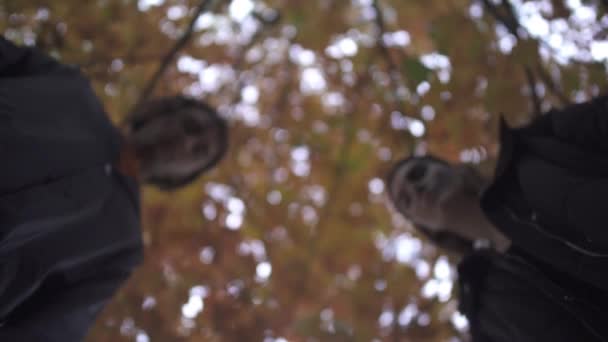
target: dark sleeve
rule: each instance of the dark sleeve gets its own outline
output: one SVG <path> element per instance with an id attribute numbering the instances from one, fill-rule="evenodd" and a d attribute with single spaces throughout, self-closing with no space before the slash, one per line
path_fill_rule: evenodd
<path id="1" fill-rule="evenodd" d="M 532 125 L 533 127 L 540 128 L 546 133 L 553 135 L 557 140 L 574 145 L 582 149 L 593 153 L 604 154 L 608 153 L 608 95 L 604 95 L 587 102 L 569 105 L 562 109 L 556 109 L 549 112 Z"/>
<path id="2" fill-rule="evenodd" d="M 115 292 L 129 276 L 129 272 L 102 272 L 95 276 L 75 284 L 68 284 L 57 278 L 54 283 L 50 283 L 36 295 L 0 327 L 0 341 L 9 341 L 34 342 L 38 341 L 53 342 L 69 342 L 83 341 L 98 315 Z"/>
<path id="3" fill-rule="evenodd" d="M 31 47 L 20 47 L 3 37 L 0 37 L 0 77 L 11 77 L 28 76 L 49 73 L 66 67 L 54 59 L 35 48 Z"/>
<path id="4" fill-rule="evenodd" d="M 550 341 L 555 342 L 584 341 L 599 341 L 598 337 L 587 324 L 555 300 L 547 288 L 539 287 L 533 279 L 544 279 L 540 273 L 530 273 L 529 269 L 518 261 L 501 255 L 490 256 L 486 255 L 474 255 L 459 266 L 460 300 L 460 309 L 466 316 L 469 321 L 473 342 L 508 342 L 512 341 L 525 342 Z"/>

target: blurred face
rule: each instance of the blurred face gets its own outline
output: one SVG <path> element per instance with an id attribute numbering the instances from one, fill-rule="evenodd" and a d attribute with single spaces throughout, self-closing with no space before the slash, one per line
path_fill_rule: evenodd
<path id="1" fill-rule="evenodd" d="M 480 207 L 480 195 L 484 185 L 483 178 L 473 169 L 465 165 L 453 166 L 438 160 L 426 157 L 411 159 L 399 165 L 393 175 L 389 185 L 390 197 L 398 211 L 418 226 L 425 228 L 433 233 L 448 233 L 466 241 L 484 240 L 489 242 L 499 251 L 506 251 L 510 244 L 510 240 L 497 229 L 487 220 Z"/>
<path id="2" fill-rule="evenodd" d="M 448 233 L 466 241 L 484 240 L 492 243 L 495 248 L 500 251 L 505 251 L 510 244 L 509 239 L 505 236 L 487 220 L 480 207 L 480 195 L 483 188 L 483 180 L 475 170 L 467 166 L 455 166 L 430 158 L 414 158 L 398 166 L 390 185 L 391 197 L 398 211 L 414 223 L 431 231 L 430 233 Z"/>
<path id="3" fill-rule="evenodd" d="M 175 179 L 189 175 L 209 165 L 222 150 L 221 144 L 227 144 L 223 140 L 216 122 L 209 118 L 190 115 L 186 112 L 175 116 L 167 115 L 156 117 L 133 130 L 130 138 L 140 162 L 142 175 L 144 182 L 153 179 Z"/>
<path id="4" fill-rule="evenodd" d="M 420 158 L 415 158 L 402 165 L 396 172 L 390 187 L 391 197 L 397 210 L 414 222 L 434 230 L 438 230 L 445 226 L 450 220 L 450 211 L 448 207 L 453 200 L 465 194 L 465 185 L 462 173 L 452 166 L 436 161 Z"/>

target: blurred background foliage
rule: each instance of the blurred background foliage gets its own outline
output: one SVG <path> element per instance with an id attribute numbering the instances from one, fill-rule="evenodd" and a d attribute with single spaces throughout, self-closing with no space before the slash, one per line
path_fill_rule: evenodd
<path id="1" fill-rule="evenodd" d="M 412 154 L 431 153 L 454 162 L 474 163 L 489 176 L 497 153 L 497 122 L 502 114 L 511 125 L 523 125 L 541 110 L 591 98 L 606 89 L 606 60 L 608 56 L 608 1 L 578 0 L 103 0 L 81 1 L 1 0 L 0 28 L 6 37 L 19 43 L 37 46 L 68 63 L 79 65 L 91 80 L 112 119 L 120 125 L 163 62 L 166 67 L 152 95 L 187 94 L 213 104 L 231 124 L 230 152 L 219 167 L 186 189 L 166 194 L 143 188 L 143 235 L 145 243 L 145 262 L 103 312 L 89 336 L 90 341 L 460 341 L 466 338 L 467 322 L 457 311 L 454 259 L 420 239 L 409 223 L 387 205 L 383 177 L 393 161 Z M 174 46 L 177 54 L 166 57 Z"/>

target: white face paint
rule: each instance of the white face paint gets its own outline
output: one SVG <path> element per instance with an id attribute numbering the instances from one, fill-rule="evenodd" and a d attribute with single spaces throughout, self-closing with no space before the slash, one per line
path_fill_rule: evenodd
<path id="1" fill-rule="evenodd" d="M 443 228 L 445 221 L 445 211 L 443 206 L 462 186 L 462 180 L 457 172 L 449 165 L 426 159 L 415 159 L 399 167 L 397 171 L 391 187 L 392 197 L 394 199 L 396 208 L 406 217 L 416 223 L 435 231 Z"/>
<path id="2" fill-rule="evenodd" d="M 504 250 L 509 243 L 507 238 L 502 235 L 485 217 L 479 205 L 480 195 L 484 183 L 480 175 L 474 170 L 467 166 L 454 166 L 427 158 L 415 158 L 401 165 L 395 174 L 389 189 L 391 197 L 397 210 L 416 225 L 422 226 L 433 232 L 443 231 L 453 233 L 470 241 L 479 239 L 492 241 L 498 249 Z"/>
<path id="3" fill-rule="evenodd" d="M 211 164 L 214 159 L 220 153 L 221 149 L 220 145 L 225 143 L 220 137 L 213 127 L 208 127 L 198 136 L 188 136 L 183 133 L 178 137 L 169 142 L 164 144 L 152 145 L 150 154 L 147 157 L 141 158 L 141 173 L 144 181 L 148 181 L 152 179 L 178 179 L 192 174 Z"/>
<path id="4" fill-rule="evenodd" d="M 150 103 L 140 111 L 129 132 L 128 140 L 135 150 L 140 163 L 140 173 L 143 181 L 155 184 L 160 182 L 177 184 L 192 177 L 216 161 L 219 155 L 223 154 L 227 143 L 225 129 L 221 124 L 220 119 L 215 116 L 210 108 L 206 108 L 202 103 L 193 103 L 181 98 L 162 98 Z"/>

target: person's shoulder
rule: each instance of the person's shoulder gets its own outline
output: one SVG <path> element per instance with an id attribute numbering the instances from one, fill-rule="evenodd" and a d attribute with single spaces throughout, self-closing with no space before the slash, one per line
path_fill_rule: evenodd
<path id="1" fill-rule="evenodd" d="M 465 314 L 470 319 L 475 316 L 479 306 L 480 295 L 485 289 L 484 283 L 488 274 L 493 266 L 494 260 L 497 256 L 496 253 L 488 249 L 474 251 L 463 258 L 459 263 L 457 267 L 458 272 L 459 294 L 459 310 Z"/>
<path id="2" fill-rule="evenodd" d="M 597 336 L 604 334 L 603 319 L 593 319 L 594 310 L 587 305 L 582 305 L 579 298 L 573 293 L 567 292 L 545 274 L 545 270 L 528 258 L 519 254 L 516 249 L 503 254 L 485 251 L 475 253 L 464 259 L 459 266 L 460 308 L 469 321 L 473 335 L 484 336 L 491 336 L 493 341 L 571 341 L 575 340 L 588 341 L 598 341 Z M 549 330 L 539 329 L 540 326 L 556 326 Z"/>

